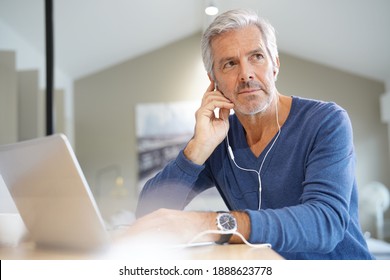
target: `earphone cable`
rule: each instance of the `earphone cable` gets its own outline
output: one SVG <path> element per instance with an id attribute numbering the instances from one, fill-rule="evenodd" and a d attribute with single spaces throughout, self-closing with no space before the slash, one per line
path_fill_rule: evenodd
<path id="1" fill-rule="evenodd" d="M 275 138 L 270 147 L 267 151 L 261 163 L 260 167 L 258 171 L 257 170 L 244 168 L 240 166 L 236 163 L 232 149 L 229 142 L 228 131 L 225 121 L 223 119 L 223 122 L 225 126 L 226 136 L 226 140 L 228 148 L 228 151 L 233 162 L 238 169 L 248 172 L 253 172 L 257 174 L 258 175 L 259 189 L 259 199 L 258 210 L 262 209 L 261 208 L 261 203 L 262 183 L 261 176 L 260 174 L 266 159 L 270 151 L 271 151 L 279 137 L 281 132 L 281 127 L 279 122 L 278 109 L 278 100 L 276 100 L 275 105 L 276 116 L 276 120 L 278 128 L 278 132 Z"/>
<path id="2" fill-rule="evenodd" d="M 212 230 L 208 230 L 201 232 L 191 239 L 187 244 L 190 245 L 197 242 L 197 240 L 205 235 L 212 234 L 232 234 L 237 236 L 247 245 L 254 248 L 270 248 L 272 247 L 271 244 L 267 243 L 259 244 L 255 244 L 251 243 L 245 239 L 245 237 L 240 233 L 236 231 L 230 231 Z"/>

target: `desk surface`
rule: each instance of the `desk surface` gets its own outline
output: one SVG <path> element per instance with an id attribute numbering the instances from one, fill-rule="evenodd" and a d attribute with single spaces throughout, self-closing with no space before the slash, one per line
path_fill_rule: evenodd
<path id="1" fill-rule="evenodd" d="M 113 246 L 105 250 L 97 252 L 86 252 L 70 251 L 36 248 L 33 243 L 23 243 L 16 247 L 0 247 L 0 260 L 85 260 L 136 259 L 161 259 L 194 260 L 208 260 L 212 259 L 231 260 L 239 260 L 262 259 L 273 260 L 284 259 L 270 248 L 254 248 L 243 244 L 221 245 L 207 245 L 194 247 L 180 248 L 134 248 L 130 248 L 121 244 Z"/>

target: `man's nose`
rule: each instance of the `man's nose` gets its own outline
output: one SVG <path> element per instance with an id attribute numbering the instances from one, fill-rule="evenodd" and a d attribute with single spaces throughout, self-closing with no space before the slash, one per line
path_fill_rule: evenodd
<path id="1" fill-rule="evenodd" d="M 240 63 L 240 67 L 239 80 L 242 82 L 246 82 L 250 80 L 253 80 L 255 75 L 254 76 L 253 67 L 249 64 L 251 63 L 246 62 L 242 62 Z"/>

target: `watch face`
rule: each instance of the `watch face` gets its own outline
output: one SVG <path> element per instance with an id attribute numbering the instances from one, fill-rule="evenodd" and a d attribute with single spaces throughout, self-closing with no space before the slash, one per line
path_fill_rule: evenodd
<path id="1" fill-rule="evenodd" d="M 219 222 L 220 229 L 227 231 L 232 230 L 236 230 L 237 228 L 236 220 L 235 219 L 231 214 L 227 213 L 224 213 L 219 215 L 218 224 Z"/>

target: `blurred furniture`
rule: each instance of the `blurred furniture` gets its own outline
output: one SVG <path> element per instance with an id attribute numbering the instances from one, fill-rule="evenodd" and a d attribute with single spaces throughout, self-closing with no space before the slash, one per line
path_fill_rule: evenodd
<path id="1" fill-rule="evenodd" d="M 388 188 L 383 184 L 375 181 L 368 184 L 359 190 L 359 204 L 360 217 L 363 231 L 369 232 L 370 236 L 372 233 L 376 238 L 380 240 L 384 240 L 385 236 L 385 229 L 384 231 L 385 220 L 384 215 L 390 204 L 390 193 Z"/>

